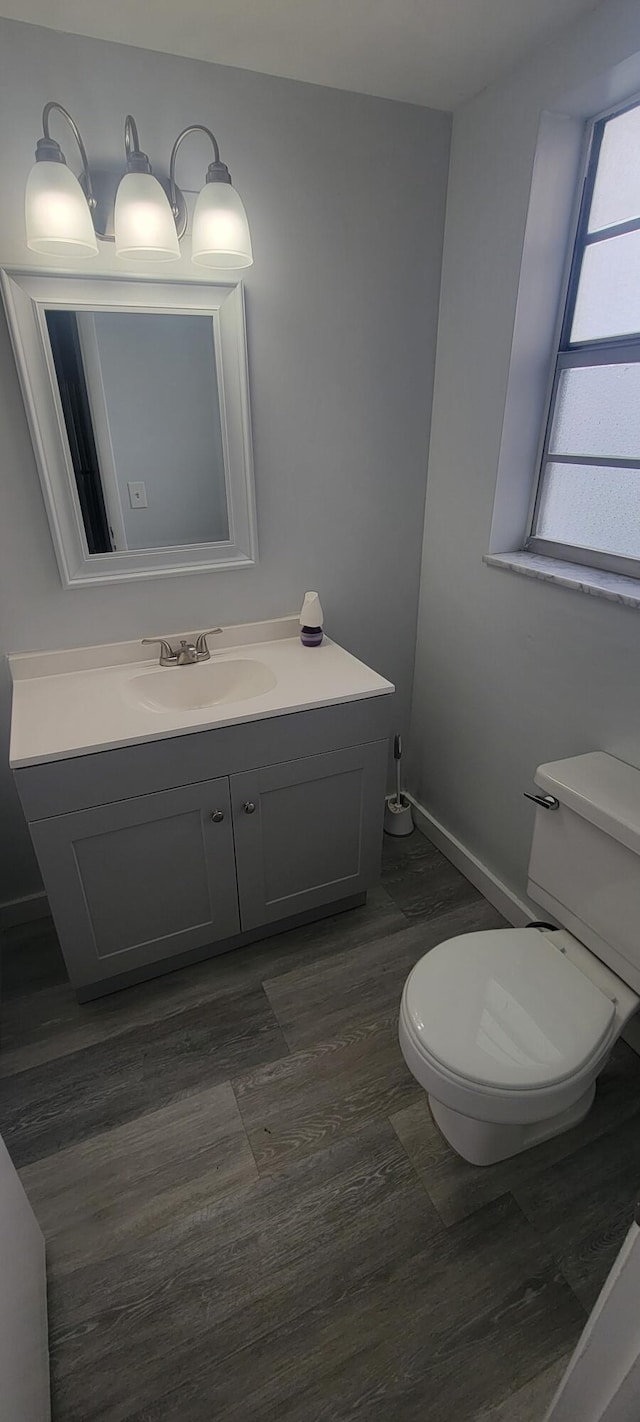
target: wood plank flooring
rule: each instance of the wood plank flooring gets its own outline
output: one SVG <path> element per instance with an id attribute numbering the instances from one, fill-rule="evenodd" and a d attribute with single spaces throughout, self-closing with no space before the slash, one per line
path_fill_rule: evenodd
<path id="1" fill-rule="evenodd" d="M 621 1042 L 603 1075 L 593 1111 L 574 1132 L 485 1171 L 465 1164 L 444 1143 L 397 1048 L 397 1012 L 403 981 L 416 959 L 444 937 L 501 923 L 497 913 L 417 831 L 410 839 L 385 842 L 382 881 L 365 906 L 80 1007 L 71 993 L 50 922 L 32 923 L 9 933 L 0 1010 L 0 1127 L 48 1241 L 53 1422 L 394 1422 L 531 1422 L 541 1417 L 630 1221 L 640 1179 L 640 1059 Z"/>

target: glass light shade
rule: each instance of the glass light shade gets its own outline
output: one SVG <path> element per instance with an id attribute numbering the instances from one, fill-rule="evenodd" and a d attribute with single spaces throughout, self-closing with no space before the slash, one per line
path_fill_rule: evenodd
<path id="1" fill-rule="evenodd" d="M 250 233 L 246 212 L 240 196 L 229 183 L 207 182 L 199 193 L 194 210 L 192 236 L 192 260 L 197 265 L 220 268 L 242 268 L 250 266 L 253 261 Z"/>
<path id="2" fill-rule="evenodd" d="M 97 254 L 98 248 L 88 203 L 78 180 L 65 163 L 50 161 L 35 162 L 28 176 L 25 195 L 25 216 L 27 245 L 29 249 L 40 254 L 81 257 L 90 257 Z"/>
<path id="3" fill-rule="evenodd" d="M 161 185 L 153 175 L 148 173 L 128 172 L 122 178 L 118 186 L 115 203 L 114 224 L 116 254 L 124 258 L 148 261 L 177 259 L 180 255 L 180 251 L 175 221 L 166 195 Z"/>

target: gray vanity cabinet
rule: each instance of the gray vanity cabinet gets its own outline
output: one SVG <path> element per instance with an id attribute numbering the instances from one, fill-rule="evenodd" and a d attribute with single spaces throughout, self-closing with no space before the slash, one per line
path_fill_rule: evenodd
<path id="1" fill-rule="evenodd" d="M 15 774 L 71 982 L 83 1000 L 338 909 L 360 903 L 379 872 L 388 754 L 389 697 L 383 696 L 19 768 Z"/>
<path id="2" fill-rule="evenodd" d="M 239 922 L 229 784 L 227 777 L 145 795 L 48 819 L 30 826 L 45 880 L 52 913 L 57 925 L 68 971 L 77 988 L 237 935 Z"/>
<path id="3" fill-rule="evenodd" d="M 373 743 L 233 775 L 231 783 L 239 899 L 242 929 L 253 929 L 366 890 L 380 845 L 379 808 L 383 801 L 387 746 Z"/>

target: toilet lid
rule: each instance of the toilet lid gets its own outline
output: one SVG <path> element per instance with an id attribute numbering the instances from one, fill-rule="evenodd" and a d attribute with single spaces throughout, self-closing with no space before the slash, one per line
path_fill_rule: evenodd
<path id="1" fill-rule="evenodd" d="M 413 1032 L 425 1051 L 453 1073 L 479 1085 L 505 1089 L 528 1089 L 556 1083 L 579 1072 L 610 1034 L 615 1008 L 606 996 L 539 929 L 505 929 L 468 933 L 439 944 L 416 964 L 405 986 L 405 1006 Z"/>

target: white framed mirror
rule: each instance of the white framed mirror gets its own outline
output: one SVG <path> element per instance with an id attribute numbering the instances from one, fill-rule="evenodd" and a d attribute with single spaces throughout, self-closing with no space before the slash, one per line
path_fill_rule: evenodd
<path id="1" fill-rule="evenodd" d="M 257 559 L 257 546 L 243 286 L 239 280 L 225 285 L 137 281 L 2 271 L 2 291 L 43 492 L 62 581 L 68 587 L 253 565 Z"/>

